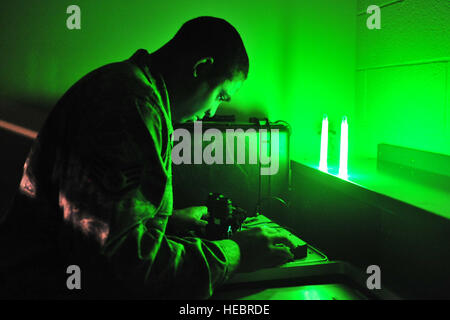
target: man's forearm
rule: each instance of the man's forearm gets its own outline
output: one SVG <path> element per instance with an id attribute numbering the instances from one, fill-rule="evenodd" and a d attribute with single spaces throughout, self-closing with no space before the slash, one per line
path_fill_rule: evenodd
<path id="1" fill-rule="evenodd" d="M 241 256 L 239 245 L 234 241 L 230 239 L 226 239 L 222 240 L 212 241 L 214 243 L 218 245 L 224 252 L 224 254 L 227 260 L 227 269 L 226 280 L 227 280 L 238 270 L 240 261 L 240 254 Z"/>

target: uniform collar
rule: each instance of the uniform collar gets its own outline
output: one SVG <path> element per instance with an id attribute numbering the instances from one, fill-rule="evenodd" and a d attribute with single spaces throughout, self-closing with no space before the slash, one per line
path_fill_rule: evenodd
<path id="1" fill-rule="evenodd" d="M 154 74 L 151 71 L 151 56 L 146 49 L 139 49 L 131 56 L 130 60 L 141 69 L 151 86 L 155 88 L 155 94 L 159 95 L 164 113 L 168 120 L 169 134 L 170 136 L 173 131 L 173 127 L 171 117 L 171 113 L 170 102 L 166 85 L 162 75 L 158 73 Z"/>

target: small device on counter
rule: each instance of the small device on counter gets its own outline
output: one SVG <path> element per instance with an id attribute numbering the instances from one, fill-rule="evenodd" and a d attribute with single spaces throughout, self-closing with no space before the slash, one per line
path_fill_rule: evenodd
<path id="1" fill-rule="evenodd" d="M 206 239 L 214 240 L 230 238 L 233 234 L 241 229 L 242 224 L 247 217 L 248 216 L 246 211 L 238 207 L 234 207 L 231 200 L 222 194 L 216 193 L 210 193 L 208 197 L 206 205 L 208 209 L 208 224 L 206 227 Z"/>

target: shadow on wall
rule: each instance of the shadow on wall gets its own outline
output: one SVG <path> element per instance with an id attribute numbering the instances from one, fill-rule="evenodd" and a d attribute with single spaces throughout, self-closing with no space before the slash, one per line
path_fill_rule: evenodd
<path id="1" fill-rule="evenodd" d="M 245 105 L 245 106 L 229 103 L 221 106 L 217 113 L 219 115 L 231 115 L 231 114 L 236 116 L 236 122 L 248 122 L 250 117 L 256 117 L 262 119 L 268 117 L 267 112 L 262 105 Z M 269 119 L 272 121 L 277 119 Z"/>
<path id="2" fill-rule="evenodd" d="M 2 178 L 0 181 L 0 218 L 6 208 L 7 208 L 19 185 L 24 163 L 33 142 L 33 139 L 5 130 L 0 128 L 0 147 L 2 154 L 6 155 L 1 158 L 0 174 Z"/>

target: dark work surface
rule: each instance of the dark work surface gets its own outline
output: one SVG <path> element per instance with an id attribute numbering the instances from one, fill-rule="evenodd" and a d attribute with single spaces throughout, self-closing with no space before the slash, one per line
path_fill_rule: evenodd
<path id="1" fill-rule="evenodd" d="M 378 265 L 381 270 L 383 284 L 401 297 L 415 299 L 450 298 L 450 277 L 448 273 L 450 265 L 450 251 L 447 246 L 450 241 L 450 221 L 445 218 L 383 195 L 368 190 L 363 187 L 324 173 L 312 168 L 293 162 L 292 167 L 293 190 L 291 196 L 291 206 L 276 218 L 279 222 L 291 228 L 304 240 L 325 252 L 330 260 L 341 260 L 349 262 L 363 270 L 372 265 Z"/>

